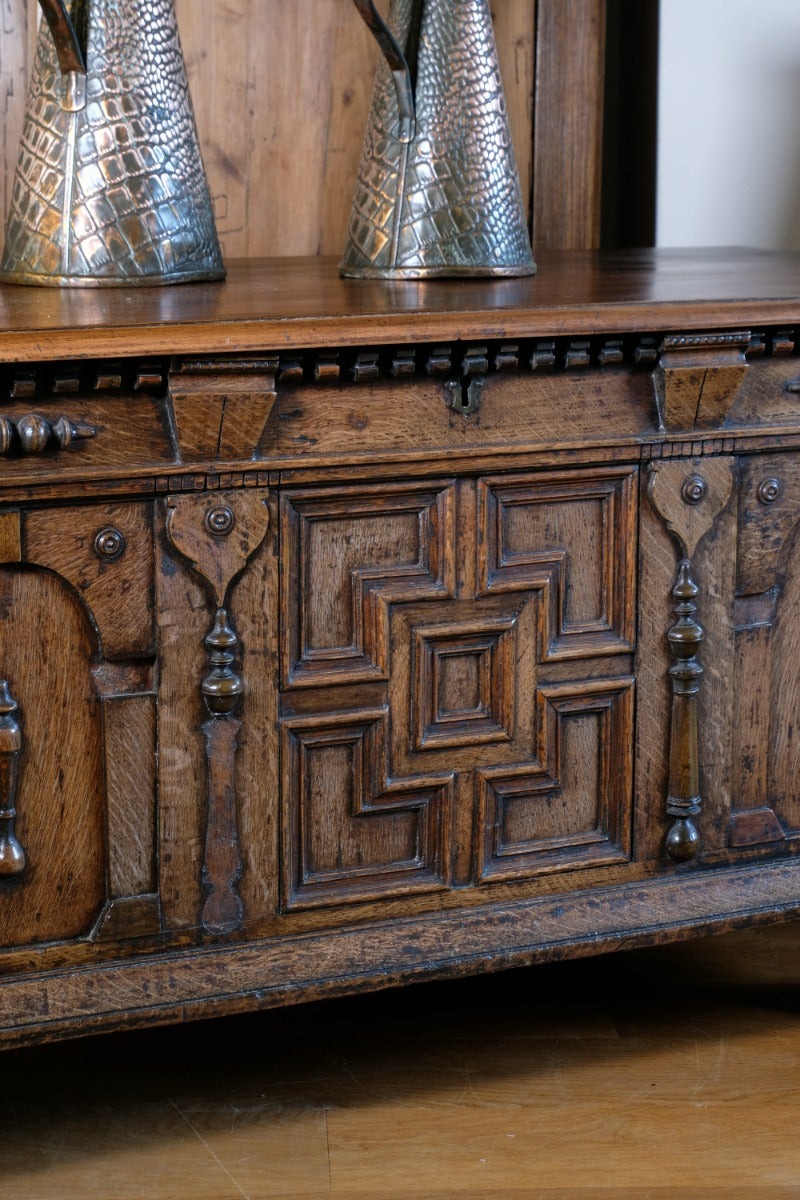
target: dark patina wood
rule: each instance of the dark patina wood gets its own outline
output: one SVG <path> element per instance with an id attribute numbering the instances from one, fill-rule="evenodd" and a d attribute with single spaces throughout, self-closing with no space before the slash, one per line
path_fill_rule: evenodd
<path id="1" fill-rule="evenodd" d="M 99 294 L 0 288 L 0 413 L 15 431 L 26 416 L 52 430 L 63 414 L 94 437 L 47 440 L 31 455 L 12 434 L 0 462 L 0 677 L 4 678 L 4 836 L 24 847 L 24 868 L 0 879 L 0 1039 L 7 1044 L 223 1012 L 672 938 L 800 912 L 796 661 L 800 648 L 800 570 L 796 534 L 800 479 L 800 260 L 753 251 L 544 254 L 534 280 L 427 284 L 351 284 L 319 261 L 239 264 L 223 285 Z"/>

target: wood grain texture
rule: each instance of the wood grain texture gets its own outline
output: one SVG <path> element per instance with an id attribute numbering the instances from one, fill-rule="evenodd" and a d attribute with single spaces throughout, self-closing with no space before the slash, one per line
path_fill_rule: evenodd
<path id="1" fill-rule="evenodd" d="M 156 892 L 156 705 L 154 695 L 105 697 L 103 704 L 109 860 L 109 889 L 112 897 L 127 897 Z"/>
<path id="2" fill-rule="evenodd" d="M 156 600 L 160 672 L 158 700 L 159 890 L 167 928 L 197 927 L 202 904 L 201 887 L 206 795 L 206 761 L 201 726 L 206 717 L 199 684 L 208 669 L 204 641 L 210 627 L 207 590 L 185 561 L 172 550 L 163 533 L 164 507 L 159 505 L 159 540 L 156 576 Z"/>
<path id="3" fill-rule="evenodd" d="M 603 100 L 606 0 L 538 0 L 533 195 L 533 244 L 536 257 L 542 249 L 581 249 L 599 246 L 602 163 Z"/>
<path id="4" fill-rule="evenodd" d="M 78 598 L 60 579 L 46 571 L 1 569 L 0 576 L 0 611 L 3 619 L 2 668 L 19 707 L 23 741 L 17 802 L 17 836 L 27 852 L 28 867 L 19 881 L 0 884 L 0 944 L 11 946 L 88 934 L 105 896 L 104 799 L 100 709 L 93 692 L 89 663 L 97 649 L 96 638 Z"/>
<path id="5" fill-rule="evenodd" d="M 19 511 L 11 509 L 0 513 L 0 561 L 7 562 L 20 562 L 22 557 L 21 542 L 21 521 Z"/>
<path id="6" fill-rule="evenodd" d="M 537 0 L 493 0 L 491 7 L 500 68 L 504 86 L 509 123 L 528 225 L 531 217 L 533 178 L 533 160 L 534 84 L 536 64 L 536 12 Z"/>
<path id="7" fill-rule="evenodd" d="M 103 505 L 29 511 L 24 518 L 24 560 L 57 572 L 74 587 L 85 603 L 91 619 L 99 631 L 104 657 L 111 659 L 152 655 L 154 651 L 154 610 L 152 504 Z M 109 530 L 122 537 L 122 549 L 116 557 L 105 559 L 95 550 L 97 539 Z"/>
<path id="8" fill-rule="evenodd" d="M 106 964 L 87 972 L 64 970 L 0 981 L 0 1020 L 4 1045 L 120 1026 L 119 1010 L 125 1011 L 125 1026 L 170 1022 L 178 1005 L 183 1019 L 252 1010 L 295 1000 L 392 986 L 432 974 L 443 977 L 477 973 L 494 965 L 512 966 L 689 936 L 797 914 L 800 910 L 800 870 L 796 859 L 724 870 L 658 878 L 577 895 L 567 907 L 562 897 L 499 904 L 404 921 L 395 928 L 360 924 L 328 930 L 320 937 L 301 936 L 203 948 Z M 104 996 L 104 1008 L 98 1013 L 97 992 Z M 673 925 L 679 909 L 680 927 Z"/>
<path id="9" fill-rule="evenodd" d="M 625 333 L 718 328 L 721 323 L 747 327 L 796 322 L 800 256 L 750 250 L 665 250 L 540 255 L 538 275 L 524 279 L 381 283 L 340 279 L 332 258 L 231 261 L 225 283 L 157 289 L 64 290 L 0 286 L 0 355 L 5 362 L 34 362 L 63 357 L 230 353 L 299 348 L 470 340 L 529 338 L 586 333 Z"/>
<path id="10" fill-rule="evenodd" d="M 236 782 L 240 844 L 244 864 L 239 888 L 248 928 L 257 932 L 278 913 L 280 881 L 279 844 L 280 748 L 278 714 L 278 689 L 263 685 L 262 679 L 279 677 L 278 538 L 277 506 L 274 494 L 269 497 L 270 528 L 245 573 L 237 580 L 230 602 L 231 616 L 240 640 L 241 672 L 245 685 L 241 708 Z"/>
<path id="11" fill-rule="evenodd" d="M 146 463 L 167 465 L 176 459 L 167 429 L 163 403 L 152 397 L 142 395 L 121 397 L 117 394 L 101 396 L 84 391 L 80 396 L 63 398 L 40 396 L 33 401 L 2 400 L 2 415 L 15 418 L 34 412 L 54 423 L 63 415 L 86 423 L 95 429 L 95 436 L 85 440 L 75 440 L 63 450 L 50 448 L 40 455 L 15 456 L 3 459 L 3 475 L 10 482 L 22 484 L 25 479 L 44 479 L 51 476 L 55 467 L 61 477 L 80 476 L 90 469 L 106 471 Z"/>
<path id="12" fill-rule="evenodd" d="M 719 426 L 727 415 L 745 378 L 748 368 L 745 353 L 750 341 L 749 332 L 703 337 L 675 337 L 666 339 L 655 375 L 661 423 L 668 431 Z"/>
<path id="13" fill-rule="evenodd" d="M 0 220 L 3 231 L 17 162 L 19 143 L 22 130 L 28 81 L 34 55 L 35 11 L 25 0 L 3 0 L 0 4 L 0 118 Z"/>
<path id="14" fill-rule="evenodd" d="M 204 159 L 222 246 L 225 258 L 341 252 L 377 59 L 372 40 L 352 5 L 322 0 L 295 6 L 282 0 L 232 0 L 207 12 L 191 0 L 178 0 L 176 8 Z"/>
<path id="15" fill-rule="evenodd" d="M 143 1188 L 149 1200 L 227 1200 L 243 1194 L 255 1200 L 396 1200 L 398 1189 L 383 1171 L 389 1156 L 404 1195 L 415 1200 L 764 1200 L 795 1200 L 800 1157 L 795 1132 L 800 1031 L 791 999 L 798 983 L 798 926 L 788 925 L 691 943 L 337 1002 L 217 1023 L 211 1056 L 207 1026 L 145 1032 L 7 1055 L 6 1068 L 19 1068 L 19 1077 L 0 1103 L 7 1139 L 0 1153 L 5 1189 L 16 1200 L 133 1200 Z M 663 1142 L 665 1126 L 680 1137 L 687 1161 L 676 1178 Z M 486 1013 L 502 1015 L 499 1027 Z"/>

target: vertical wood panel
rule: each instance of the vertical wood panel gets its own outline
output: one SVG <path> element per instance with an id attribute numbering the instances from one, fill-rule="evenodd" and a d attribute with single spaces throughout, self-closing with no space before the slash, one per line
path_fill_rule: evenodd
<path id="1" fill-rule="evenodd" d="M 493 0 L 492 9 L 498 53 L 508 107 L 509 119 L 528 223 L 530 228 L 533 181 L 533 105 L 535 62 L 536 0 Z"/>
<path id="2" fill-rule="evenodd" d="M 602 138 L 606 0 L 539 0 L 537 14 L 537 51 L 535 96 L 533 238 L 534 250 L 591 248 L 599 246 L 602 172 Z"/>
<path id="3" fill-rule="evenodd" d="M 0 0 L 0 214 L 4 225 L 16 163 L 19 139 L 21 134 L 29 72 L 32 63 L 35 20 L 34 6 L 27 0 Z"/>
<path id="4" fill-rule="evenodd" d="M 107 698 L 104 707 L 106 758 L 106 776 L 110 890 L 113 897 L 130 896 L 154 892 L 156 888 L 155 868 L 156 724 L 155 697 L 149 694 Z"/>
<path id="5" fill-rule="evenodd" d="M 177 0 L 177 13 L 207 172 L 224 253 L 226 257 L 338 253 L 343 242 L 377 56 L 372 38 L 352 4 L 329 0 L 290 4 L 283 0 L 228 0 L 216 5 L 197 4 L 196 0 Z"/>

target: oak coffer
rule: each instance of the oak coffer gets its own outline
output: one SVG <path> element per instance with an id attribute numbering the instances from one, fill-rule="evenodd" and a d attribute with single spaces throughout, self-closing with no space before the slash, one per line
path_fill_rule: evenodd
<path id="1" fill-rule="evenodd" d="M 800 257 L 749 251 L 542 254 L 534 279 L 386 283 L 342 280 L 326 259 L 232 263 L 227 283 L 124 291 L 0 288 L 0 1038 L 7 1045 L 150 1022 L 165 1022 L 673 938 L 800 913 L 800 267 Z"/>

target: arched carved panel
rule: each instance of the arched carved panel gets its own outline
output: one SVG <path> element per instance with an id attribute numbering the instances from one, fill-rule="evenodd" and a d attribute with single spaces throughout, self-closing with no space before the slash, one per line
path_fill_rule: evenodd
<path id="1" fill-rule="evenodd" d="M 97 650 L 97 641 L 78 597 L 52 573 L 20 567 L 0 569 L 0 619 L 3 628 L 2 671 L 19 706 L 18 718 L 22 732 L 16 830 L 28 858 L 25 872 L 17 878 L 0 883 L 0 944 L 7 946 L 70 938 L 88 933 L 106 897 L 102 718 L 91 675 L 91 661 Z"/>

